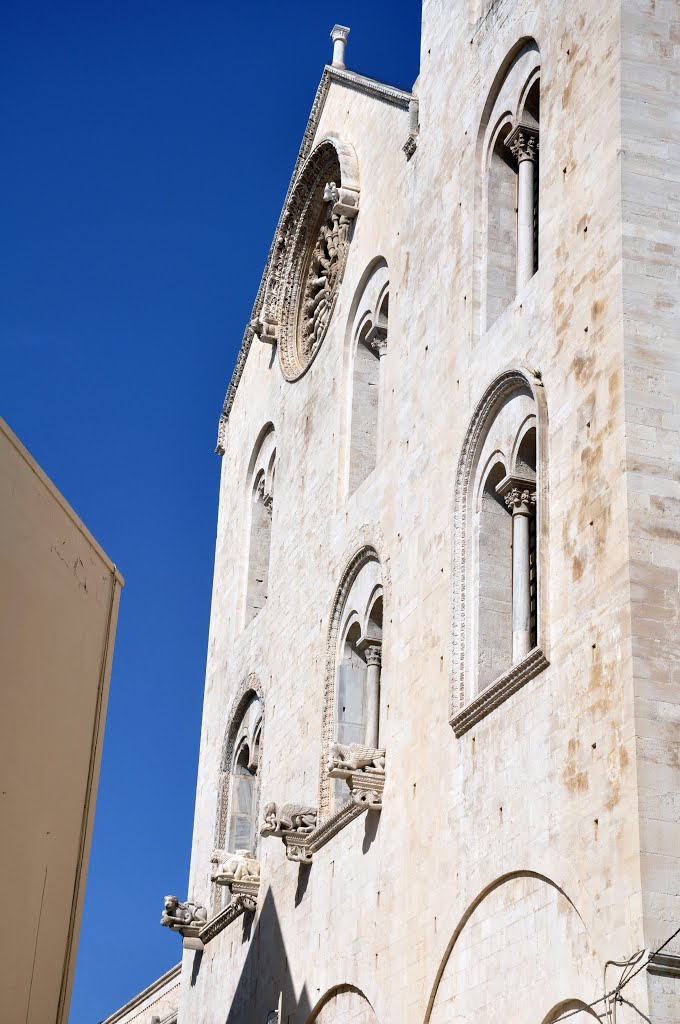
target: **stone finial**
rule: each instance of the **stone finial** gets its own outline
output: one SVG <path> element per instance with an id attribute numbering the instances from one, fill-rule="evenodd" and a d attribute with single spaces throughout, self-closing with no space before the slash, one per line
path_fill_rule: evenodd
<path id="1" fill-rule="evenodd" d="M 330 34 L 334 45 L 333 52 L 332 66 L 345 69 L 344 54 L 348 36 L 351 28 L 336 24 L 333 28 Z"/>

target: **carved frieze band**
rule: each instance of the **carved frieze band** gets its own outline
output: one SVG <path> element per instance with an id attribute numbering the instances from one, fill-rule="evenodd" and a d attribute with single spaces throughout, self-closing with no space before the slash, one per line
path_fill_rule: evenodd
<path id="1" fill-rule="evenodd" d="M 460 711 L 451 717 L 450 722 L 456 736 L 459 737 L 480 721 L 492 710 L 501 704 L 526 683 L 550 665 L 540 648 L 534 648 L 524 659 L 501 676 L 487 689 L 483 691 Z"/>

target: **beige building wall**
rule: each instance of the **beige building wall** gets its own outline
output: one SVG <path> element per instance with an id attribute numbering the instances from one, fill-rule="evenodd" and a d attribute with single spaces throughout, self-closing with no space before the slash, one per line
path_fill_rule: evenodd
<path id="1" fill-rule="evenodd" d="M 0 986 L 3 1022 L 7 1024 L 63 1024 L 67 1020 L 82 909 L 100 763 L 112 657 L 122 576 L 5 422 L 0 419 L 0 777 L 3 783 L 0 810 L 0 871 L 4 924 L 0 941 Z"/>
<path id="2" fill-rule="evenodd" d="M 281 1024 L 436 1024 L 500 1020 L 544 1024 L 566 1014 L 591 1018 L 604 992 L 603 965 L 661 945 L 680 925 L 679 631 L 678 438 L 680 407 L 678 304 L 678 4 L 669 0 L 531 0 L 427 0 L 423 6 L 421 72 L 413 91 L 419 102 L 419 132 L 408 119 L 409 94 L 397 95 L 351 74 L 326 72 L 304 146 L 332 137 L 356 152 L 361 201 L 328 334 L 309 369 L 294 383 L 284 379 L 276 350 L 249 334 L 235 371 L 221 432 L 222 478 L 192 860 L 187 895 L 215 914 L 212 851 L 221 834 L 225 765 L 236 708 L 251 689 L 265 708 L 258 770 L 260 801 L 317 806 L 325 796 L 326 720 L 335 594 L 354 555 L 365 545 L 376 549 L 384 585 L 380 742 L 387 750 L 383 811 L 354 819 L 315 853 L 311 867 L 291 863 L 279 838 L 256 839 L 261 878 L 258 907 L 183 955 L 179 1024 L 264 1024 L 281 1005 Z M 481 705 L 460 675 L 461 652 L 474 636 L 475 618 L 460 613 L 481 583 L 460 511 L 458 481 L 481 398 L 509 367 L 521 375 L 540 416 L 538 654 L 522 677 L 510 675 Z M 505 110 L 493 104 L 515 57 L 528 47 L 540 69 L 539 269 L 487 327 L 486 125 Z M 375 469 L 349 494 L 354 318 L 367 274 L 380 258 L 390 270 L 389 330 L 381 368 L 380 444 Z M 265 474 L 262 501 L 272 500 L 266 603 L 249 613 L 250 487 L 264 439 L 274 426 L 276 476 Z M 653 965 L 643 955 L 624 995 L 657 1024 L 680 1021 L 680 940 L 676 938 Z M 620 1003 L 617 1023 L 637 1021 L 637 1011 Z M 609 966 L 605 984 L 616 985 L 624 968 Z"/>

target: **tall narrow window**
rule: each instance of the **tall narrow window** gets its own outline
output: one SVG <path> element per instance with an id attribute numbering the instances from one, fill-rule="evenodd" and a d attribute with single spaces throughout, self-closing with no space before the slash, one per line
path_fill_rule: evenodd
<path id="1" fill-rule="evenodd" d="M 349 489 L 352 494 L 376 466 L 379 404 L 379 355 L 369 342 L 368 337 L 370 328 L 367 324 L 358 341 L 354 358 L 354 365 L 352 395 L 352 428 Z"/>
<path id="2" fill-rule="evenodd" d="M 478 669 L 478 689 L 482 689 L 503 673 L 511 663 L 512 651 L 512 538 L 511 519 L 503 499 L 497 489 L 505 475 L 505 467 L 497 462 L 488 474 L 482 488 L 478 514 L 478 642 L 477 647 Z"/>
<path id="3" fill-rule="evenodd" d="M 451 722 L 459 735 L 548 664 L 545 608 L 547 552 L 546 475 L 545 456 L 539 458 L 548 424 L 542 388 L 520 370 L 509 370 L 488 387 L 468 429 L 456 477 L 456 514 L 454 538 L 454 685 Z"/>
<path id="4" fill-rule="evenodd" d="M 271 552 L 271 538 L 274 496 L 275 462 L 276 453 L 273 427 L 268 427 L 259 441 L 251 461 L 248 516 L 249 520 L 248 559 L 245 601 L 245 623 L 250 622 L 266 604 L 269 592 L 269 571 Z"/>
<path id="5" fill-rule="evenodd" d="M 215 843 L 217 849 L 232 853 L 244 850 L 255 855 L 258 838 L 257 821 L 259 798 L 259 771 L 263 716 L 263 707 L 261 697 L 252 687 L 259 686 L 254 678 L 249 676 L 236 699 L 223 747 L 219 792 L 219 809 Z M 217 911 L 221 908 L 226 889 L 216 884 L 213 888 L 213 902 Z"/>
<path id="6" fill-rule="evenodd" d="M 359 570 L 344 600 L 338 621 L 339 625 L 335 678 L 335 702 L 332 741 L 345 745 L 358 744 L 375 749 L 380 748 L 380 684 L 382 657 L 383 597 L 380 562 L 371 557 Z M 349 797 L 348 785 L 341 779 L 334 779 L 333 802 L 337 806 Z"/>
<path id="7" fill-rule="evenodd" d="M 538 236 L 540 89 L 540 56 L 536 43 L 532 41 L 521 45 L 509 61 L 506 73 L 487 101 L 479 135 L 483 182 L 482 197 L 483 221 L 483 282 L 482 329 L 488 329 L 526 285 L 538 268 L 539 240 Z"/>
<path id="8" fill-rule="evenodd" d="M 382 429 L 384 393 L 384 360 L 388 349 L 389 285 L 387 265 L 382 259 L 372 264 L 354 300 L 349 325 L 349 340 L 351 360 L 351 406 L 349 430 L 349 455 L 348 494 L 352 494 L 374 470 L 379 460 L 382 447 Z"/>
<path id="9" fill-rule="evenodd" d="M 271 540 L 271 529 L 273 497 L 265 492 L 264 472 L 257 479 L 253 492 L 251 519 L 250 556 L 247 602 L 247 619 L 253 618 L 266 602 L 268 594 L 268 583 Z"/>

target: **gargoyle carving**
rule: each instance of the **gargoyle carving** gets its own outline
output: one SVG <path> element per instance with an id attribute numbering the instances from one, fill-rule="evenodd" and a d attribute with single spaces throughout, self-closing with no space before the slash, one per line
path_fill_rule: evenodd
<path id="1" fill-rule="evenodd" d="M 385 774 L 385 749 L 377 749 L 356 743 L 345 745 L 334 741 L 329 749 L 328 772 L 350 772 L 365 771 L 372 774 Z"/>
<path id="2" fill-rule="evenodd" d="M 264 812 L 264 821 L 259 832 L 263 836 L 281 835 L 290 833 L 307 834 L 313 831 L 317 823 L 317 809 L 295 804 L 285 804 L 279 807 L 276 803 L 270 802 L 265 805 Z"/>
<path id="3" fill-rule="evenodd" d="M 223 850 L 215 849 L 212 854 L 211 863 L 216 865 L 211 875 L 211 881 L 221 885 L 230 885 L 235 882 L 245 882 L 260 883 L 260 864 L 249 851 L 242 850 L 231 853 Z"/>
<path id="4" fill-rule="evenodd" d="M 164 910 L 160 920 L 161 925 L 168 927 L 179 932 L 183 935 L 191 936 L 197 934 L 201 927 L 207 923 L 207 909 L 190 901 L 181 903 L 175 895 L 169 895 L 164 898 Z"/>

